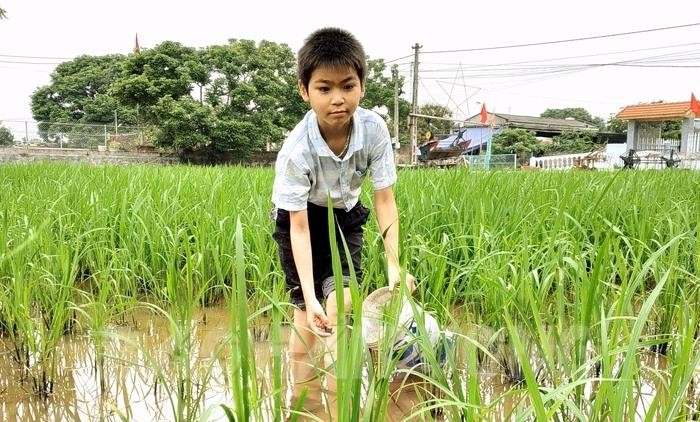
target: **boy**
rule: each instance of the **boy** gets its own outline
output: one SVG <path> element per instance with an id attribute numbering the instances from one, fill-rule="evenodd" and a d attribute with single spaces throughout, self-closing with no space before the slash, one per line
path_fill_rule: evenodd
<path id="1" fill-rule="evenodd" d="M 368 174 L 374 189 L 374 203 L 380 230 L 384 237 L 390 287 L 397 285 L 400 277 L 398 257 L 398 213 L 392 188 L 397 179 L 391 141 L 385 122 L 375 113 L 358 107 L 363 95 L 367 69 L 363 47 L 349 32 L 335 28 L 325 28 L 316 31 L 308 37 L 298 54 L 298 88 L 303 99 L 310 104 L 311 109 L 289 135 L 278 154 L 272 198 L 275 208 L 276 229 L 274 234 L 292 303 L 298 307 L 294 312 L 295 329 L 290 336 L 289 349 L 293 358 L 305 355 L 315 342 L 316 336 L 327 337 L 328 346 L 334 345 L 330 327 L 336 323 L 337 313 L 327 223 L 328 194 L 332 200 L 334 216 L 347 244 L 358 281 L 362 278 L 361 261 L 363 227 L 370 213 L 359 201 L 362 182 Z M 345 254 L 341 251 L 341 257 L 345 286 L 344 292 L 345 308 L 350 309 L 350 293 L 347 287 L 349 272 Z M 320 303 L 326 298 L 327 313 Z M 411 278 L 409 289 L 414 288 Z"/>

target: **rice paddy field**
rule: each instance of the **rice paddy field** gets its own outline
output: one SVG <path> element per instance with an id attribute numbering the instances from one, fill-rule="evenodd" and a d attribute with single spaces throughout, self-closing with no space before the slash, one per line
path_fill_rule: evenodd
<path id="1" fill-rule="evenodd" d="M 269 218 L 273 169 L 133 166 L 121 167 L 37 163 L 0 165 L 0 420 L 336 420 L 340 421 L 427 420 L 684 421 L 700 419 L 700 172 L 678 170 L 599 172 L 471 172 L 464 170 L 403 170 L 395 190 L 401 215 L 401 265 L 420 281 L 411 300 L 432 313 L 443 328 L 456 333 L 445 364 L 440 366 L 430 342 L 419 336 L 413 345 L 423 352 L 429 372 L 396 374 L 394 354 L 388 344 L 372 355 L 363 344 L 359 314 L 362 299 L 371 291 L 386 284 L 382 243 L 374 219 L 367 224 L 363 259 L 364 279 L 351 282 L 354 317 L 338 327 L 338 355 L 332 371 L 337 379 L 337 392 L 327 392 L 321 380 L 301 386 L 290 381 L 286 348 L 293 311 L 285 291 Z M 365 190 L 362 202 L 371 205 L 371 191 Z"/>

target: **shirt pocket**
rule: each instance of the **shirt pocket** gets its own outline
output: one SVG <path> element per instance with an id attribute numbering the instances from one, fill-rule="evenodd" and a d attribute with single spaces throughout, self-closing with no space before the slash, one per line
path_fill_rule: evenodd
<path id="1" fill-rule="evenodd" d="M 352 190 L 360 188 L 364 180 L 367 173 L 367 167 L 357 167 L 353 173 L 351 178 L 350 187 Z"/>

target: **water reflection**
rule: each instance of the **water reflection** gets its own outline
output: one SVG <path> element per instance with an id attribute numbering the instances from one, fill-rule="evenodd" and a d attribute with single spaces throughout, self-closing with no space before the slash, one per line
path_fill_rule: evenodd
<path id="1" fill-rule="evenodd" d="M 232 404 L 228 344 L 229 324 L 226 307 L 217 307 L 199 312 L 184 332 L 191 333 L 191 347 L 179 377 L 176 363 L 182 356 L 174 346 L 167 320 L 143 309 L 134 315 L 136 325 L 107 327 L 109 335 L 85 334 L 64 337 L 58 346 L 54 394 L 45 400 L 33 394 L 30 380 L 19 368 L 7 339 L 3 339 L 0 348 L 0 420 L 44 421 L 137 420 L 174 420 L 179 415 L 199 415 L 205 409 L 212 408 L 210 420 L 225 420 L 225 416 L 218 404 Z M 524 386 L 514 387 L 497 365 L 482 364 L 478 373 L 481 405 L 487 405 L 485 418 L 489 420 L 509 420 L 525 399 Z M 298 420 L 330 420 L 337 402 L 335 394 L 324 392 L 318 377 L 302 383 L 293 383 L 289 376 L 290 361 L 286 352 L 288 328 L 284 326 L 282 334 L 284 400 L 288 408 L 292 408 L 303 389 L 307 389 L 303 411 L 309 415 Z M 645 354 L 642 359 L 636 413 L 642 417 L 648 413 L 648 408 L 654 396 L 667 390 L 666 361 L 659 355 Z M 426 393 L 415 379 L 396 379 L 391 385 L 387 412 L 389 421 L 403 421 L 408 416 L 420 411 Z M 255 358 L 260 382 L 269 397 L 272 383 L 272 348 L 268 341 L 255 343 Z M 465 392 L 468 385 L 468 377 L 466 369 L 459 377 Z M 272 416 L 274 403 L 269 399 L 261 406 Z M 698 402 L 697 388 L 688 392 L 690 402 Z M 430 420 L 434 416 L 424 411 L 417 416 L 417 420 Z M 190 377 L 190 383 L 177 384 L 184 373 Z"/>

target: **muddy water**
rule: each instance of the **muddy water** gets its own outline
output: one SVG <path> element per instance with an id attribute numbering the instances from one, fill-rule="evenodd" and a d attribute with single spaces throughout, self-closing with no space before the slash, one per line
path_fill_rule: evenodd
<path id="1" fill-rule="evenodd" d="M 108 326 L 109 336 L 97 337 L 104 351 L 104 363 L 99 365 L 100 355 L 96 353 L 96 339 L 88 334 L 65 336 L 56 351 L 56 373 L 52 394 L 47 398 L 40 397 L 33 390 L 31 373 L 21 370 L 13 357 L 12 346 L 5 337 L 0 348 L 0 421 L 116 420 L 152 421 L 156 420 L 171 421 L 184 412 L 178 409 L 176 374 L 173 369 L 176 357 L 167 321 L 143 310 L 134 314 L 133 323 Z M 191 398 L 181 408 L 196 408 L 197 414 L 205 409 L 212 409 L 210 420 L 226 420 L 219 404 L 232 404 L 226 337 L 229 327 L 226 308 L 208 308 L 197 314 L 189 330 L 192 335 L 192 349 L 183 372 L 191 377 L 192 383 L 184 387 Z M 479 370 L 479 380 L 482 404 L 492 404 L 488 419 L 507 420 L 522 397 L 517 394 L 508 394 L 513 387 L 499 369 L 487 364 Z M 415 386 L 415 380 L 398 380 L 390 386 L 391 394 L 388 407 L 388 420 L 401 422 L 421 408 L 420 388 Z M 337 399 L 332 393 L 324 393 L 320 381 L 312 380 L 302 385 L 309 390 L 303 409 L 309 416 L 300 420 L 329 420 Z M 259 384 L 269 391 L 272 360 L 270 344 L 263 333 L 254 345 Z M 301 388 L 290 382 L 290 364 L 285 352 L 289 331 L 283 326 L 283 375 L 285 406 L 292 407 Z M 642 395 L 653 395 L 658 379 L 650 369 L 650 381 L 642 381 Z M 663 361 L 650 362 L 653 368 L 663 369 Z M 274 405 L 270 402 L 262 405 L 269 410 Z M 430 419 L 430 413 L 424 413 L 420 419 Z M 641 397 L 640 406 L 644 407 L 645 399 Z"/>

